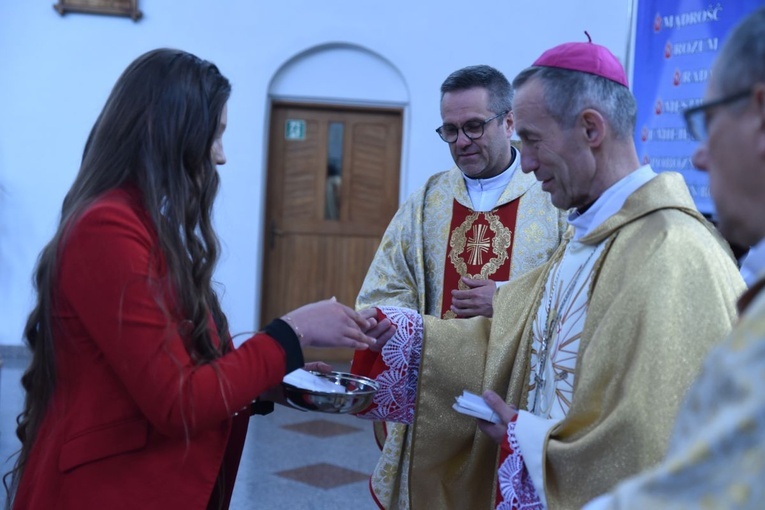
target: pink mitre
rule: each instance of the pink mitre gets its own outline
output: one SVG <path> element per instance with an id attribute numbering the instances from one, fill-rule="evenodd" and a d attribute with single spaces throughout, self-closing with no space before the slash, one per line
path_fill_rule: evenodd
<path id="1" fill-rule="evenodd" d="M 628 81 L 624 69 L 619 61 L 608 49 L 603 46 L 592 43 L 589 33 L 585 32 L 590 42 L 578 42 L 564 43 L 546 51 L 534 62 L 532 66 L 552 67 L 583 72 L 603 77 L 628 88 Z"/>

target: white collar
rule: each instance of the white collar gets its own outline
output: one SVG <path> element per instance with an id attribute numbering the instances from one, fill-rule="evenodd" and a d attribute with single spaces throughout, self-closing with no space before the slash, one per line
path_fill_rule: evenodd
<path id="1" fill-rule="evenodd" d="M 492 210 L 496 205 L 500 197 L 510 182 L 515 172 L 520 168 L 520 156 L 517 150 L 513 147 L 511 147 L 513 158 L 513 162 L 501 173 L 493 177 L 480 179 L 471 178 L 462 173 L 463 177 L 472 206 L 473 210 L 483 212 Z"/>
<path id="2" fill-rule="evenodd" d="M 511 165 L 501 173 L 493 177 L 478 179 L 471 178 L 464 174 L 463 175 L 468 190 L 485 191 L 487 190 L 500 188 L 504 189 L 510 181 L 515 171 L 519 166 L 520 162 L 520 158 L 515 148 L 511 148 L 513 156 L 513 161 Z"/>
<path id="3" fill-rule="evenodd" d="M 750 287 L 760 279 L 765 277 L 765 238 L 764 238 L 751 248 L 742 261 L 740 270 L 742 277 L 746 283 Z"/>
<path id="4" fill-rule="evenodd" d="M 575 227 L 574 240 L 578 240 L 596 228 L 620 210 L 629 196 L 657 175 L 649 165 L 644 165 L 627 175 L 605 190 L 595 202 L 582 214 L 575 211 L 568 215 L 568 223 Z"/>

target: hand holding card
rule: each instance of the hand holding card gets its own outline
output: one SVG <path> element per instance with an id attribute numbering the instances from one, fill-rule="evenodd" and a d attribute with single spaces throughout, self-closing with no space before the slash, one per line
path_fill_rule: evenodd
<path id="1" fill-rule="evenodd" d="M 501 423 L 500 417 L 488 406 L 482 397 L 463 389 L 462 395 L 455 398 L 456 402 L 452 407 L 458 412 L 497 424 Z"/>

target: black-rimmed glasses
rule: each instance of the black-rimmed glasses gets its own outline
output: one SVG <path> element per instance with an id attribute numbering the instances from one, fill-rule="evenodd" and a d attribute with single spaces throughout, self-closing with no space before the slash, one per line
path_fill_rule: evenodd
<path id="1" fill-rule="evenodd" d="M 707 137 L 707 127 L 711 118 L 710 113 L 710 109 L 729 104 L 738 101 L 747 97 L 751 94 L 752 90 L 748 89 L 743 91 L 729 95 L 719 99 L 703 103 L 695 107 L 690 108 L 684 111 L 683 114 L 689 134 L 696 140 L 702 142 L 706 141 Z"/>
<path id="2" fill-rule="evenodd" d="M 509 113 L 508 111 L 503 111 L 492 117 L 483 121 L 468 121 L 459 128 L 452 124 L 445 124 L 439 127 L 435 130 L 444 142 L 453 143 L 457 141 L 460 129 L 462 130 L 466 137 L 472 141 L 481 137 L 484 133 L 485 125 L 491 121 Z"/>

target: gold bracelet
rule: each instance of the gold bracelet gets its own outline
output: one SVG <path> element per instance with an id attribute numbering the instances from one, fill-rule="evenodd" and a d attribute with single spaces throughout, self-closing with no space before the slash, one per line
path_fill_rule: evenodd
<path id="1" fill-rule="evenodd" d="M 289 325 L 293 330 L 300 340 L 304 339 L 304 336 L 292 319 L 292 317 L 288 316 L 284 316 L 283 318 Z"/>

